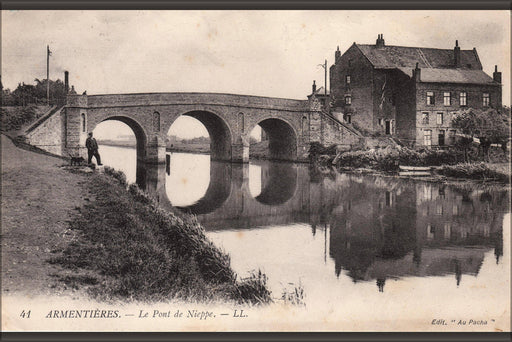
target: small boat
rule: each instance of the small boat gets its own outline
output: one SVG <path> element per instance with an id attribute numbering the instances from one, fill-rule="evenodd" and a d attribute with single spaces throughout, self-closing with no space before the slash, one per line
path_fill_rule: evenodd
<path id="1" fill-rule="evenodd" d="M 433 168 L 434 167 L 428 166 L 406 166 L 400 165 L 399 167 L 400 171 L 411 172 L 430 172 Z"/>
<path id="2" fill-rule="evenodd" d="M 399 174 L 399 176 L 430 176 L 432 175 L 430 171 L 400 171 Z"/>

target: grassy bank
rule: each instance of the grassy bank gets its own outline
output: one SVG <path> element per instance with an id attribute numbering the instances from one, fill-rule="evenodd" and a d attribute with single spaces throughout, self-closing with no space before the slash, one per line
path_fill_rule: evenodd
<path id="1" fill-rule="evenodd" d="M 450 165 L 444 165 L 436 169 L 436 173 L 442 175 L 450 177 L 472 179 L 488 181 L 495 181 L 505 183 L 510 183 L 510 176 L 505 173 L 505 172 L 492 169 L 484 163 L 476 163 L 472 164 L 466 163 L 460 163 L 462 164 Z"/>
<path id="2" fill-rule="evenodd" d="M 437 174 L 449 177 L 510 183 L 509 168 L 496 166 L 509 164 L 507 157 L 501 152 L 493 151 L 492 160 L 500 162 L 492 164 L 480 161 L 484 157 L 479 156 L 478 151 L 471 151 L 469 155 L 471 162 L 464 162 L 464 152 L 457 148 L 443 150 L 427 149 L 415 150 L 400 146 L 343 152 L 337 157 L 335 146 L 324 147 L 319 146 L 312 146 L 311 156 L 314 163 L 321 166 L 331 166 L 336 157 L 335 167 L 341 170 L 366 169 L 388 172 L 397 172 L 400 166 L 434 166 Z"/>
<path id="3" fill-rule="evenodd" d="M 246 279 L 238 280 L 236 274 L 231 270 L 229 258 L 207 239 L 203 228 L 194 217 L 175 212 L 169 212 L 159 208 L 157 203 L 134 185 L 129 186 L 127 190 L 124 174 L 106 168 L 109 175 L 94 174 L 89 177 L 86 186 L 95 198 L 80 209 L 80 215 L 70 223 L 70 228 L 78 233 L 78 238 L 62 251 L 61 255 L 53 258 L 51 262 L 72 270 L 72 276 L 61 276 L 62 280 L 78 287 L 86 286 L 90 294 L 101 299 L 132 299 L 146 301 L 161 301 L 175 298 L 202 301 L 228 300 L 238 302 L 265 303 L 270 301 L 270 293 L 266 287 L 264 274 L 256 274 Z"/>

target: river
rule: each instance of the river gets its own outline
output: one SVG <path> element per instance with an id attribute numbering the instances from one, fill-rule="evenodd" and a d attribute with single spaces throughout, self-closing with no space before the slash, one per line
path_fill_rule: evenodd
<path id="1" fill-rule="evenodd" d="M 298 289 L 304 292 L 304 304 L 331 307 L 343 306 L 347 315 L 362 315 L 364 310 L 393 317 L 392 310 L 401 311 L 406 304 L 412 317 L 429 311 L 451 313 L 466 307 L 471 317 L 491 320 L 489 313 L 510 309 L 510 217 L 509 192 L 499 187 L 469 185 L 465 183 L 450 185 L 394 177 L 340 173 L 322 174 L 305 164 L 256 162 L 246 165 L 211 162 L 208 155 L 170 153 L 170 166 L 153 166 L 151 170 L 136 170 L 135 149 L 100 146 L 101 157 L 105 164 L 125 172 L 129 182 L 135 182 L 137 175 L 145 174 L 143 183 L 162 203 L 171 204 L 186 212 L 196 214 L 212 241 L 230 255 L 233 269 L 243 278 L 254 270 L 260 270 L 268 276 L 268 284 L 275 298 Z"/>

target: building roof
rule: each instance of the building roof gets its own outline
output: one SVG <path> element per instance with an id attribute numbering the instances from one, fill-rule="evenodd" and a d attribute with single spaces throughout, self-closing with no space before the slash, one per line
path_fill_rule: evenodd
<path id="1" fill-rule="evenodd" d="M 415 47 L 389 46 L 378 47 L 375 45 L 355 44 L 375 68 L 384 69 L 389 69 L 407 67 L 415 67 L 416 63 L 422 68 L 454 68 L 454 49 L 442 49 Z M 473 50 L 460 50 L 461 60 L 461 68 L 481 70 L 482 68 L 477 52 L 474 48 Z"/>
<path id="2" fill-rule="evenodd" d="M 454 83 L 477 84 L 499 84 L 491 77 L 481 70 L 459 69 L 424 68 L 421 71 L 420 81 L 427 83 Z M 400 66 L 398 69 L 410 77 L 412 77 L 412 68 L 410 67 L 405 68 Z"/>

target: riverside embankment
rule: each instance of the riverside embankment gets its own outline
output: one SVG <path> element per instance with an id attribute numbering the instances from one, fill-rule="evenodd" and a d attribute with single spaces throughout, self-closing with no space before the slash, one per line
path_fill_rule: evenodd
<path id="1" fill-rule="evenodd" d="M 333 147 L 329 148 L 319 147 L 312 156 L 313 164 L 323 167 L 334 168 L 342 172 L 366 172 L 392 174 L 399 175 L 400 166 L 429 167 L 432 171 L 431 176 L 441 181 L 448 179 L 457 180 L 469 180 L 489 182 L 510 183 L 510 152 L 504 154 L 501 150 L 498 152 L 494 151 L 493 155 L 485 161 L 477 149 L 472 150 L 465 159 L 463 151 L 458 149 L 442 150 L 427 149 L 418 151 L 398 146 L 389 146 L 384 148 L 375 148 L 337 153 Z M 469 157 L 470 162 L 463 162 Z M 488 159 L 493 159 L 490 163 Z"/>
<path id="2" fill-rule="evenodd" d="M 10 139 L 2 135 L 2 290 L 4 294 L 36 294 L 84 296 L 91 295 L 102 300 L 132 299 L 146 301 L 177 299 L 189 299 L 198 301 L 267 302 L 271 297 L 265 286 L 264 275 L 259 275 L 240 281 L 229 265 L 229 257 L 216 248 L 206 237 L 203 229 L 193 217 L 163 210 L 135 186 L 126 189 L 126 184 L 113 177 L 96 172 L 86 172 L 86 167 L 70 168 L 65 160 L 21 149 L 15 146 Z"/>

